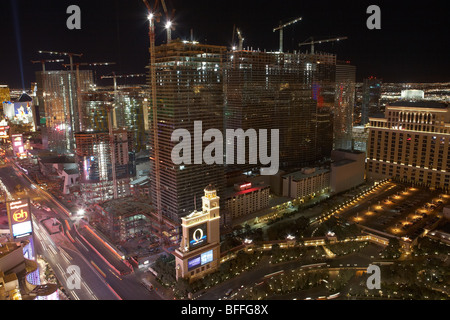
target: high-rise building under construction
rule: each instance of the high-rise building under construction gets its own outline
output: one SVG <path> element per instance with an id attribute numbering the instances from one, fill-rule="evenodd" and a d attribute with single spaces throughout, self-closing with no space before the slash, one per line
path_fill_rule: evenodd
<path id="1" fill-rule="evenodd" d="M 118 198 L 130 196 L 130 179 L 136 175 L 136 169 L 133 148 L 133 135 L 125 129 L 115 129 L 111 137 L 109 132 L 81 132 L 75 134 L 76 142 L 76 160 L 78 164 L 80 175 L 80 190 L 85 203 L 95 203 L 113 199 L 116 188 Z M 115 180 L 113 177 L 113 169 L 115 169 Z"/>
<path id="2" fill-rule="evenodd" d="M 48 141 L 48 149 L 57 152 L 61 154 L 74 152 L 75 144 L 74 133 L 80 131 L 80 109 L 81 104 L 79 100 L 81 97 L 81 92 L 89 90 L 93 84 L 93 75 L 91 70 L 83 70 L 78 72 L 78 80 L 76 72 L 68 71 L 47 71 L 37 72 L 36 76 L 38 88 L 38 97 L 39 105 L 44 107 L 40 112 L 41 118 L 45 118 L 45 125 L 43 128 L 43 141 Z"/>
<path id="3" fill-rule="evenodd" d="M 196 208 L 201 208 L 201 195 L 206 185 L 214 184 L 219 192 L 224 188 L 225 182 L 224 167 L 220 165 L 190 164 L 182 165 L 175 165 L 172 160 L 172 151 L 177 142 L 173 142 L 171 138 L 173 131 L 177 129 L 184 129 L 190 132 L 194 137 L 194 122 L 201 121 L 204 130 L 215 128 L 223 132 L 224 127 L 223 116 L 223 72 L 226 47 L 199 44 L 190 42 L 173 41 L 169 44 L 158 46 L 156 50 L 156 78 L 158 150 L 154 146 L 154 130 L 150 129 L 150 157 L 152 189 L 152 198 L 156 200 L 156 190 L 155 153 L 158 153 L 160 165 L 159 170 L 161 202 L 161 214 L 177 222 L 180 218 L 191 213 Z M 149 123 L 153 124 L 153 113 L 149 112 Z M 202 142 L 202 152 L 209 142 Z M 192 158 L 196 156 L 192 146 Z"/>
<path id="4" fill-rule="evenodd" d="M 194 201 L 194 195 L 200 194 L 205 185 L 213 183 L 221 195 L 225 171 L 241 171 L 259 169 L 259 165 L 250 165 L 246 153 L 246 165 L 231 165 L 236 159 L 226 159 L 227 166 L 199 164 L 187 165 L 174 165 L 171 156 L 173 148 L 178 142 L 171 141 L 172 132 L 177 129 L 186 129 L 194 138 L 194 121 L 202 121 L 204 132 L 209 129 L 218 129 L 224 132 L 228 129 L 256 129 L 279 129 L 279 158 L 281 167 L 286 168 L 305 166 L 330 157 L 333 146 L 336 97 L 336 56 L 331 54 L 314 54 L 249 51 L 228 51 L 225 47 L 205 45 L 192 42 L 175 41 L 156 48 L 156 90 L 159 150 L 154 149 L 154 132 L 150 130 L 150 144 L 152 183 L 152 197 L 156 199 L 155 153 L 159 154 L 160 168 L 160 190 L 162 214 L 174 220 L 192 212 L 195 206 L 200 207 L 199 197 Z M 202 151 L 211 142 L 203 142 Z M 149 124 L 154 120 L 151 110 Z M 195 149 L 191 149 L 193 159 Z"/>

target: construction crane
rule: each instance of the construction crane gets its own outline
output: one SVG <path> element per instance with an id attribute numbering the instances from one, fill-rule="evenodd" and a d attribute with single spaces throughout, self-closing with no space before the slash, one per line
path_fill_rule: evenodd
<path id="1" fill-rule="evenodd" d="M 245 39 L 244 39 L 242 34 L 239 28 L 236 29 L 236 30 L 239 40 L 238 50 L 241 51 L 243 50 L 243 43 Z"/>
<path id="2" fill-rule="evenodd" d="M 167 44 L 171 43 L 172 39 L 172 31 L 176 29 L 174 27 L 173 18 L 175 13 L 175 9 L 172 9 L 172 12 L 170 16 L 166 5 L 165 0 L 161 0 L 161 3 L 166 16 L 166 22 L 165 26 L 167 33 Z"/>
<path id="3" fill-rule="evenodd" d="M 314 54 L 315 50 L 315 49 L 314 45 L 323 43 L 339 41 L 349 39 L 346 37 L 341 37 L 333 38 L 329 39 L 319 40 L 314 41 L 314 39 L 315 38 L 311 37 L 304 42 L 299 44 L 300 47 L 303 46 L 311 45 L 311 54 Z"/>
<path id="4" fill-rule="evenodd" d="M 43 60 L 35 61 L 31 61 L 33 64 L 40 63 L 42 64 L 42 71 L 44 72 L 46 71 L 45 64 L 48 63 L 57 63 L 64 62 L 64 60 L 60 59 L 56 59 L 58 60 Z"/>
<path id="5" fill-rule="evenodd" d="M 302 16 L 298 18 L 293 20 L 287 23 L 283 24 L 282 25 L 282 21 L 280 21 L 280 25 L 272 30 L 275 32 L 279 30 L 280 34 L 280 39 L 279 52 L 282 53 L 283 51 L 284 34 L 283 29 L 298 22 L 302 20 Z"/>
<path id="6" fill-rule="evenodd" d="M 64 56 L 68 56 L 70 60 L 71 71 L 73 71 L 73 67 L 74 63 L 73 62 L 73 58 L 74 56 L 78 57 L 82 57 L 84 55 L 82 54 L 73 53 L 63 52 L 45 51 L 39 51 L 40 54 L 46 54 Z"/>
<path id="7" fill-rule="evenodd" d="M 160 170 L 159 147 L 158 126 L 157 97 L 156 90 L 157 86 L 156 81 L 156 68 L 155 45 L 155 20 L 158 21 L 160 15 L 157 10 L 159 1 L 156 0 L 154 8 L 150 6 L 147 0 L 143 0 L 148 10 L 150 46 L 150 71 L 151 91 L 152 111 L 153 121 L 152 126 L 153 134 L 154 152 L 153 152 L 155 167 L 154 166 L 155 179 L 156 207 L 156 211 L 160 225 L 161 227 L 163 222 L 161 204 L 161 193 Z M 160 243 L 163 244 L 162 231 L 162 227 L 159 235 Z"/>
<path id="8" fill-rule="evenodd" d="M 114 65 L 117 63 L 113 62 L 96 62 L 92 63 L 76 63 L 72 64 L 76 67 L 77 76 L 78 78 L 79 72 L 79 67 L 82 66 L 88 66 L 92 67 L 103 66 L 107 66 Z M 94 68 L 94 81 L 98 80 L 97 79 L 96 72 Z M 71 67 L 71 65 L 69 64 L 63 64 L 64 68 Z"/>

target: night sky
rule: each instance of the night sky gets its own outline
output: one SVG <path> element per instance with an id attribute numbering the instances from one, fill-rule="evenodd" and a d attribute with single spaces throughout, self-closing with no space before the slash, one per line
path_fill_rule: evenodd
<path id="1" fill-rule="evenodd" d="M 257 49 L 278 50 L 278 33 L 273 33 L 273 29 L 281 20 L 285 22 L 301 16 L 302 21 L 285 29 L 284 51 L 298 50 L 298 44 L 312 36 L 318 39 L 346 36 L 350 39 L 338 43 L 318 45 L 315 50 L 336 53 L 339 60 L 350 60 L 357 68 L 357 82 L 368 76 L 376 76 L 387 82 L 450 82 L 449 36 L 450 24 L 450 6 L 447 1 L 336 1 L 323 0 L 319 1 L 281 0 L 276 1 L 256 0 L 166 0 L 170 10 L 174 6 L 176 28 L 171 38 L 189 39 L 191 27 L 196 40 L 210 44 L 231 46 L 233 24 L 241 29 L 246 40 L 244 45 Z M 0 0 L 0 10 L 2 46 L 0 50 L 0 84 L 7 84 L 12 88 L 22 88 L 22 79 L 27 90 L 35 79 L 34 72 L 41 69 L 41 64 L 32 64 L 30 60 L 39 60 L 51 56 L 38 54 L 38 50 L 84 53 L 81 62 L 117 62 L 116 66 L 96 69 L 98 74 L 109 74 L 113 71 L 119 74 L 144 73 L 149 60 L 148 47 L 148 27 L 146 6 L 139 0 Z M 80 6 L 82 13 L 82 30 L 70 30 L 66 29 L 67 7 L 73 4 Z M 368 30 L 366 26 L 367 15 L 366 10 L 371 3 L 381 7 L 381 30 Z M 164 17 L 157 27 L 157 44 L 165 42 L 165 31 L 163 27 Z M 58 69 L 59 65 L 47 64 L 47 70 Z"/>

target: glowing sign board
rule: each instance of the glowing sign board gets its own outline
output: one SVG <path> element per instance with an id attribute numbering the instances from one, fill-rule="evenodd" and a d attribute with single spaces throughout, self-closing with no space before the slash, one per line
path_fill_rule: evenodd
<path id="1" fill-rule="evenodd" d="M 10 227 L 11 233 L 14 239 L 16 239 L 27 236 L 32 234 L 32 224 L 30 208 L 29 204 L 28 199 L 16 200 L 7 202 L 7 209 Z"/>
<path id="2" fill-rule="evenodd" d="M 189 248 L 192 250 L 200 247 L 206 244 L 207 244 L 207 225 L 208 224 L 204 223 L 203 224 L 193 227 L 189 229 Z"/>

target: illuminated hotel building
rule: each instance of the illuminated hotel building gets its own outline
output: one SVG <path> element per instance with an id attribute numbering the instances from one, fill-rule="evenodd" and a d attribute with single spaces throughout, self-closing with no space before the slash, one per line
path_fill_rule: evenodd
<path id="1" fill-rule="evenodd" d="M 449 189 L 450 179 L 450 113 L 449 106 L 445 103 L 421 100 L 423 93 L 417 98 L 416 91 L 410 92 L 404 91 L 402 95 L 403 99 L 394 103 L 387 105 L 384 118 L 370 118 L 367 161 L 367 178 L 372 179 L 380 179 L 388 177 L 392 177 L 402 181 L 409 182 L 433 188 Z"/>
<path id="2" fill-rule="evenodd" d="M 196 210 L 189 215 L 182 218 L 182 237 L 179 248 L 174 251 L 176 271 L 176 280 L 183 278 L 193 281 L 201 278 L 207 274 L 215 271 L 219 268 L 220 262 L 220 208 L 219 203 L 220 199 L 217 195 L 215 188 L 210 185 L 204 189 L 204 195 L 202 198 L 202 212 Z"/>
<path id="3" fill-rule="evenodd" d="M 269 207 L 270 186 L 252 186 L 252 183 L 244 183 L 235 186 L 234 192 L 226 197 L 225 204 L 225 219 L 228 223 L 233 220 L 242 216 L 245 216 L 254 212 Z"/>

